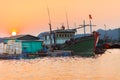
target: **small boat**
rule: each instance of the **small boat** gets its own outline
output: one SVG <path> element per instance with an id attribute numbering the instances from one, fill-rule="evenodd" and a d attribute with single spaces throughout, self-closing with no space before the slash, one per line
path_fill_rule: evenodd
<path id="1" fill-rule="evenodd" d="M 120 50 L 120 43 L 115 43 L 111 45 L 110 48 L 119 48 Z"/>

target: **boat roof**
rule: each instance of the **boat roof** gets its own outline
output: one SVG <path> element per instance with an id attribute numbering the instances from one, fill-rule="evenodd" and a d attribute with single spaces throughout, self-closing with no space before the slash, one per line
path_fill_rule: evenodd
<path id="1" fill-rule="evenodd" d="M 61 30 L 57 29 L 59 30 L 55 30 L 52 32 L 59 32 L 70 33 L 75 33 L 76 31 L 76 29 L 67 29 L 63 30 L 59 29 Z"/>
<path id="2" fill-rule="evenodd" d="M 60 29 L 56 29 L 58 30 L 53 30 L 52 33 L 75 33 L 76 31 L 76 29 L 66 29 L 64 30 Z M 50 31 L 48 31 L 40 33 L 40 35 L 50 35 Z"/>

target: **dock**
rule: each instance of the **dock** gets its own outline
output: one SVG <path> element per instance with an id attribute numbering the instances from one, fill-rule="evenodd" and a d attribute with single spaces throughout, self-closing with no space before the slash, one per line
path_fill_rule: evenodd
<path id="1" fill-rule="evenodd" d="M 63 57 L 72 56 L 72 51 L 67 51 L 59 50 L 55 50 L 54 52 L 40 53 L 31 53 L 27 54 L 23 53 L 19 54 L 0 54 L 0 59 L 31 59 L 45 57 Z"/>

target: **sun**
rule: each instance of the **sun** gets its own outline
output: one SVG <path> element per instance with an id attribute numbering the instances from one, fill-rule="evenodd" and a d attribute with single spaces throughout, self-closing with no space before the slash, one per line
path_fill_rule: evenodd
<path id="1" fill-rule="evenodd" d="M 18 35 L 17 34 L 14 30 L 12 33 L 12 36 Z"/>

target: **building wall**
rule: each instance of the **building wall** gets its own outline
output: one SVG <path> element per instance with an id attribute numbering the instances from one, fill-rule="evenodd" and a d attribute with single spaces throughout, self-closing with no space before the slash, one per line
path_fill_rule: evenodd
<path id="1" fill-rule="evenodd" d="M 22 52 L 21 46 L 21 42 L 16 40 L 8 40 L 6 46 L 6 53 L 11 54 L 21 54 Z"/>
<path id="2" fill-rule="evenodd" d="M 0 54 L 4 53 L 4 43 L 0 43 Z"/>
<path id="3" fill-rule="evenodd" d="M 36 53 L 40 51 L 41 49 L 42 51 L 42 46 L 43 42 L 41 41 L 22 41 L 22 53 Z"/>
<path id="4" fill-rule="evenodd" d="M 34 41 L 25 40 L 27 41 L 19 40 L 5 40 L 4 42 L 6 43 L 4 47 L 3 44 L 0 44 L 0 46 L 3 50 L 0 51 L 0 53 L 4 53 L 2 52 L 6 53 L 11 54 L 16 54 L 29 53 L 36 53 L 42 49 L 42 47 L 43 41 L 39 41 L 33 40 Z M 4 49 L 5 47 L 5 51 Z M 2 46 L 3 46 L 3 47 L 2 48 Z"/>

